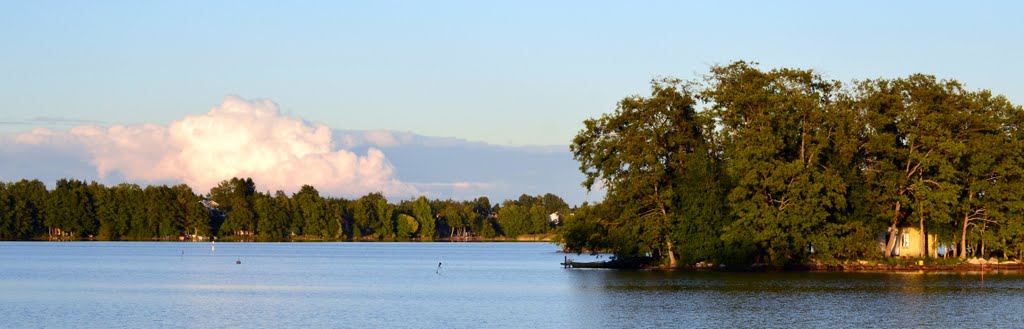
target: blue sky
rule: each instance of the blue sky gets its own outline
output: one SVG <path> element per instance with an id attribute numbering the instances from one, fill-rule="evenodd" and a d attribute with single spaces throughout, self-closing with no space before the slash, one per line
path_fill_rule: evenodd
<path id="1" fill-rule="evenodd" d="M 42 127 L 65 129 L 78 125 L 153 124 L 166 125 L 190 115 L 204 114 L 228 95 L 276 101 L 281 113 L 342 130 L 388 130 L 507 146 L 567 145 L 586 119 L 614 110 L 616 101 L 627 95 L 646 93 L 650 79 L 662 76 L 696 78 L 711 66 L 741 59 L 759 62 L 765 67 L 809 67 L 837 80 L 903 76 L 919 72 L 960 80 L 971 89 L 989 89 L 1024 104 L 1023 23 L 1021 2 L 867 1 L 840 3 L 814 1 L 755 2 L 729 1 L 694 3 L 679 1 L 604 2 L 600 1 L 321 1 L 2 1 L 0 7 L 0 132 L 15 133 Z"/>
<path id="2" fill-rule="evenodd" d="M 993 89 L 1019 103 L 1024 101 L 1022 50 L 1022 5 L 1017 2 L 980 2 L 889 1 L 837 4 L 814 1 L 689 3 L 685 2 L 515 1 L 420 2 L 404 1 L 328 2 L 230 1 L 19 1 L 0 4 L 0 96 L 4 101 L 0 121 L 20 121 L 37 118 L 61 118 L 111 123 L 163 123 L 208 109 L 229 93 L 249 98 L 269 98 L 281 104 L 283 111 L 333 127 L 351 129 L 389 129 L 508 145 L 567 144 L 585 119 L 611 110 L 622 96 L 645 92 L 649 79 L 664 75 L 690 78 L 707 71 L 707 66 L 739 59 L 758 61 L 765 67 L 792 66 L 818 69 L 834 79 L 892 77 L 921 72 L 956 78 L 973 88 Z M 6 125 L 5 130 L 20 130 L 26 127 Z"/>

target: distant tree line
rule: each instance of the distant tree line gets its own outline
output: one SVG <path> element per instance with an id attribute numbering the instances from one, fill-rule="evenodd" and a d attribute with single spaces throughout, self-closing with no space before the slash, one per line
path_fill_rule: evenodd
<path id="1" fill-rule="evenodd" d="M 425 241 L 440 239 L 515 238 L 523 235 L 538 235 L 550 233 L 558 222 L 551 222 L 550 215 L 567 216 L 570 207 L 559 197 L 550 193 L 540 196 L 523 195 L 516 199 L 492 205 L 486 196 L 469 201 L 414 199 L 391 204 L 381 193 L 371 193 L 354 200 L 322 196 L 313 186 L 306 185 L 290 196 L 281 191 L 260 193 L 252 179 L 233 178 L 220 183 L 205 195 L 196 194 L 189 186 L 182 184 L 173 186 L 155 185 L 144 187 L 126 183 L 108 187 L 98 183 L 67 179 L 59 179 L 51 191 L 39 180 L 24 180 L 8 183 L 0 182 L 0 240 L 203 240 L 215 237 L 230 240 L 265 241 L 317 240 L 330 241 L 360 240 Z"/>
<path id="2" fill-rule="evenodd" d="M 927 244 L 951 247 L 959 257 L 982 256 L 1021 257 L 1024 252 L 1024 109 L 989 90 L 970 91 L 958 82 L 921 74 L 895 79 L 870 79 L 846 84 L 825 78 L 811 70 L 785 68 L 766 71 L 748 62 L 713 67 L 704 78 L 688 81 L 670 78 L 653 81 L 650 95 L 622 98 L 615 111 L 587 121 L 570 146 L 586 178 L 585 187 L 605 186 L 608 195 L 600 204 L 583 204 L 559 231 L 559 238 L 569 251 L 610 250 L 622 257 L 650 257 L 664 265 L 692 264 L 703 261 L 731 264 L 767 263 L 781 266 L 812 261 L 835 261 L 878 258 L 892 255 L 897 229 L 910 226 L 936 236 Z M 889 231 L 888 242 L 880 248 L 878 235 Z"/>

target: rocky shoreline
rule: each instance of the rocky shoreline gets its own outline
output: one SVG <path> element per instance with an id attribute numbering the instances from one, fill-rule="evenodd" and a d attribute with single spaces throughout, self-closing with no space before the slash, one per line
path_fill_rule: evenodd
<path id="1" fill-rule="evenodd" d="M 986 260 L 974 258 L 955 264 L 928 264 L 928 261 L 913 261 L 908 259 L 906 263 L 893 264 L 876 262 L 860 261 L 842 264 L 804 264 L 788 266 L 782 268 L 770 266 L 766 264 L 755 264 L 745 267 L 726 266 L 703 263 L 675 268 L 661 266 L 631 267 L 623 264 L 607 262 L 607 266 L 595 266 L 595 264 L 588 264 L 590 268 L 604 268 L 662 270 L 677 270 L 755 272 L 791 271 L 796 272 L 983 272 L 1024 271 L 1024 263 L 1017 261 L 999 261 L 995 259 Z"/>
<path id="2" fill-rule="evenodd" d="M 823 271 L 862 272 L 962 272 L 1019 271 L 1024 270 L 1024 264 L 1014 262 L 1011 264 L 969 264 L 945 265 L 937 265 L 897 264 L 893 265 L 889 264 L 865 265 L 858 264 L 822 265 L 812 265 L 805 268 L 793 268 L 788 270 Z"/>
<path id="3" fill-rule="evenodd" d="M 877 263 L 873 263 L 865 261 L 860 261 L 853 263 L 832 265 L 812 264 L 807 266 L 807 270 L 814 271 L 923 271 L 929 272 L 934 271 L 966 272 L 993 271 L 1017 271 L 1024 270 L 1024 263 L 1009 260 L 1001 261 L 995 258 L 991 258 L 987 260 L 978 258 L 971 258 L 960 263 L 952 264 L 928 264 L 929 260 L 911 260 L 910 262 L 893 264 Z"/>

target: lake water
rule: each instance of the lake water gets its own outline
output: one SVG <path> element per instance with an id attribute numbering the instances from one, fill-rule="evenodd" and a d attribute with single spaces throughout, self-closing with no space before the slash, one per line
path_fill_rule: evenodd
<path id="1" fill-rule="evenodd" d="M 828 273 L 740 273 L 666 272 L 563 269 L 559 265 L 564 255 L 551 243 L 218 243 L 214 252 L 209 243 L 137 242 L 0 242 L 0 328 L 137 328 L 142 327 L 357 328 L 534 328 L 649 327 L 720 328 L 743 327 L 888 327 L 1024 327 L 1024 275 L 987 273 L 983 280 L 978 274 Z"/>

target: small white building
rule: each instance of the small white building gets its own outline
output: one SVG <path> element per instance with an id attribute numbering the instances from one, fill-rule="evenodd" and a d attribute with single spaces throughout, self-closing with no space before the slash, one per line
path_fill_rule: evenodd
<path id="1" fill-rule="evenodd" d="M 556 225 L 560 224 L 560 215 L 556 212 L 549 214 L 550 222 L 551 224 Z"/>
<path id="2" fill-rule="evenodd" d="M 220 206 L 217 202 L 216 202 L 212 200 L 206 199 L 200 200 L 200 202 L 204 207 L 211 210 L 216 209 Z"/>

